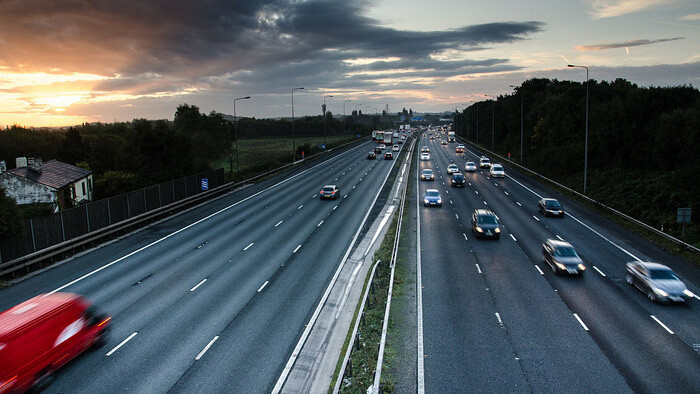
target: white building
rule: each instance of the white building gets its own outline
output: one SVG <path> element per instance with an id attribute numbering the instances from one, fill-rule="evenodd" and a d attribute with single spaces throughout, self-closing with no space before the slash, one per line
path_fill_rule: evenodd
<path id="1" fill-rule="evenodd" d="M 93 197 L 93 180 L 92 171 L 61 162 L 57 160 L 52 160 L 42 163 L 40 159 L 34 161 L 30 159 L 27 166 L 21 159 L 17 161 L 18 167 L 0 174 L 0 186 L 5 190 L 7 195 L 13 198 L 19 204 L 46 203 L 55 203 L 62 209 L 70 207 L 87 201 L 91 201 Z"/>

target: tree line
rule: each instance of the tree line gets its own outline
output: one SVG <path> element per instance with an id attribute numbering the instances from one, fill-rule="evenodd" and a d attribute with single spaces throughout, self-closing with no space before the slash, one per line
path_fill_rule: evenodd
<path id="1" fill-rule="evenodd" d="M 640 87 L 622 78 L 612 82 L 589 80 L 588 171 L 587 194 L 593 198 L 617 208 L 652 225 L 669 229 L 676 235 L 680 234 L 675 218 L 677 207 L 697 207 L 700 197 L 700 129 L 700 90 L 691 86 L 661 87 Z M 514 93 L 474 104 L 455 114 L 455 126 L 459 135 L 488 149 L 493 148 L 498 153 L 520 163 L 521 135 L 521 104 L 523 108 L 523 165 L 581 192 L 583 187 L 586 111 L 586 83 L 541 79 L 531 79 L 516 88 Z M 700 237 L 694 225 L 689 236 L 697 242 Z"/>

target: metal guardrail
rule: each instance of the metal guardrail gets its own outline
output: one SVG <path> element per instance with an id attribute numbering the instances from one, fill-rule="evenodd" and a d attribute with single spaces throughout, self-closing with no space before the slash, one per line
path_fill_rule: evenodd
<path id="1" fill-rule="evenodd" d="M 697 254 L 700 254 L 700 249 L 683 241 L 661 231 L 643 222 L 604 204 L 568 187 L 546 177 L 536 172 L 482 147 L 475 144 L 459 136 L 457 137 L 465 143 L 475 147 L 493 156 L 497 157 L 510 165 L 517 167 L 546 181 L 593 204 L 602 208 L 607 211 L 616 215 L 637 225 L 682 247 L 684 247 Z"/>
<path id="2" fill-rule="evenodd" d="M 48 247 L 7 262 L 0 263 L 0 279 L 10 274 L 14 275 L 20 270 L 24 269 L 28 271 L 31 267 L 42 263 L 57 256 L 62 256 L 86 245 L 94 244 L 122 231 L 126 232 L 142 224 L 162 217 L 183 208 L 218 196 L 236 188 L 265 177 L 285 170 L 352 144 L 358 144 L 369 137 L 364 137 L 285 165 L 236 183 L 232 182 L 147 212 L 97 230 Z"/>

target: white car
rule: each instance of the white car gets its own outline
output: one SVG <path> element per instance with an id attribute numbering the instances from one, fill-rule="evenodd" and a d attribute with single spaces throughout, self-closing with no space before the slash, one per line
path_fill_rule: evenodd
<path id="1" fill-rule="evenodd" d="M 455 164 L 449 164 L 447 168 L 447 173 L 451 175 L 451 174 L 458 173 L 459 171 L 459 169 L 457 165 Z"/>
<path id="2" fill-rule="evenodd" d="M 393 151 L 395 152 L 400 150 L 399 146 L 397 145 L 393 145 L 392 150 Z"/>
<path id="3" fill-rule="evenodd" d="M 386 148 L 385 144 L 380 144 L 379 147 L 380 149 L 385 150 Z"/>
<path id="4" fill-rule="evenodd" d="M 498 177 L 503 178 L 505 177 L 505 173 L 503 168 L 502 165 L 498 164 L 493 164 L 490 168 L 490 173 L 491 177 L 496 178 Z"/>
<path id="5" fill-rule="evenodd" d="M 480 168 L 490 168 L 491 164 L 489 159 L 485 157 L 481 157 L 480 160 Z"/>
<path id="6" fill-rule="evenodd" d="M 430 160 L 430 154 L 428 153 L 422 153 L 420 157 L 421 162 L 422 161 L 426 161 Z"/>
<path id="7" fill-rule="evenodd" d="M 477 171 L 477 167 L 475 163 L 470 161 L 467 161 L 465 165 L 465 171 L 469 172 L 473 172 Z"/>

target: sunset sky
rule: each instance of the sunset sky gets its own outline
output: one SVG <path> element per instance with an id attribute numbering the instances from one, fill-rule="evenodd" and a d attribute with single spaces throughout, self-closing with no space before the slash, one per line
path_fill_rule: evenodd
<path id="1" fill-rule="evenodd" d="M 512 92 L 508 85 L 517 85 L 528 78 L 541 77 L 585 81 L 585 69 L 566 69 L 566 63 L 589 65 L 592 79 L 609 80 L 622 77 L 640 85 L 698 85 L 700 81 L 700 3 L 696 0 L 540 0 L 520 1 L 422 0 L 332 1 L 314 0 L 106 1 L 52 0 L 42 1 L 0 0 L 0 125 L 59 126 L 95 121 L 127 121 L 135 118 L 172 119 L 178 103 L 197 104 L 205 112 L 233 113 L 232 98 L 250 95 L 253 99 L 237 103 L 238 116 L 290 117 L 290 89 L 303 86 L 306 90 L 295 93 L 295 114 L 320 114 L 324 94 L 335 96 L 326 100 L 330 112 L 343 113 L 343 100 L 348 114 L 359 104 L 363 112 L 375 112 L 388 104 L 392 113 L 406 107 L 418 112 L 452 110 L 488 96 Z"/>

